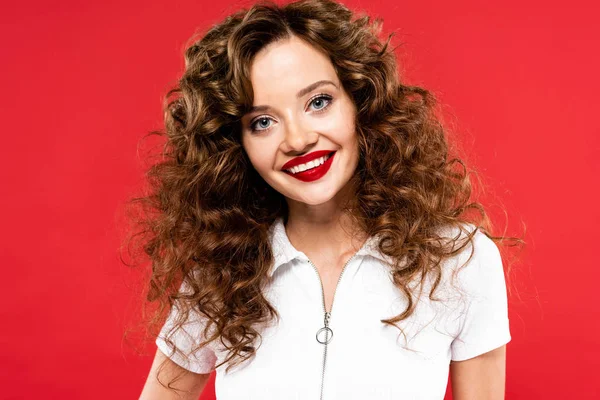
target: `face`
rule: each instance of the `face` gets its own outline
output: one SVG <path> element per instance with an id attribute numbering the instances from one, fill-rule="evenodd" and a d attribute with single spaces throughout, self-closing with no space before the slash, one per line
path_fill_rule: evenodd
<path id="1" fill-rule="evenodd" d="M 290 201 L 295 201 L 310 205 L 320 205 L 332 200 L 347 185 L 354 173 L 358 162 L 358 146 L 354 123 L 356 109 L 351 99 L 344 90 L 328 57 L 300 39 L 294 37 L 271 44 L 260 51 L 253 60 L 250 71 L 250 77 L 254 93 L 253 111 L 242 117 L 242 145 L 255 169 L 266 182 Z M 302 164 L 290 170 L 291 164 Z"/>

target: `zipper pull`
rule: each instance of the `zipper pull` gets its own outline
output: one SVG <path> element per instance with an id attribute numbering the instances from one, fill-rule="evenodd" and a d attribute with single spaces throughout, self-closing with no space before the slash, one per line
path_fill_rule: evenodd
<path id="1" fill-rule="evenodd" d="M 331 328 L 329 328 L 329 321 L 331 314 L 330 312 L 325 312 L 324 319 L 324 327 L 320 328 L 317 332 L 316 336 L 316 340 L 320 343 L 325 345 L 331 342 L 333 336 L 333 332 Z"/>

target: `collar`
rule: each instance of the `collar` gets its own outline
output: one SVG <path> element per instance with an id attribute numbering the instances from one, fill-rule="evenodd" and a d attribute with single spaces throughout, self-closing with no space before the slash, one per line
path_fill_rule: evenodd
<path id="1" fill-rule="evenodd" d="M 308 261 L 308 257 L 302 252 L 296 249 L 291 243 L 287 235 L 283 221 L 283 217 L 278 217 L 270 228 L 269 233 L 270 242 L 274 257 L 274 262 L 268 276 L 273 276 L 274 272 L 281 266 L 295 259 L 299 259 Z M 370 256 L 390 265 L 394 264 L 394 259 L 380 252 L 377 247 L 379 240 L 379 236 L 374 236 L 369 238 L 357 252 L 355 256 Z"/>

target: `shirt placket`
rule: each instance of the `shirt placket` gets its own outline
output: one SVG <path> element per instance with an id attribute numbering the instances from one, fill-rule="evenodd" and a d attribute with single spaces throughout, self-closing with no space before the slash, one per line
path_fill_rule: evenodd
<path id="1" fill-rule="evenodd" d="M 359 252 L 356 252 L 345 264 L 341 272 L 335 287 L 330 310 L 326 310 L 324 292 L 321 278 L 316 267 L 308 257 L 305 258 L 315 271 L 321 291 L 322 305 L 323 325 L 316 331 L 315 340 L 323 346 L 322 360 L 320 365 L 321 371 L 320 395 L 319 399 L 324 400 L 324 396 L 325 378 L 327 370 L 328 345 L 333 341 L 334 331 L 330 323 L 337 293 L 339 286 L 342 281 L 348 266 L 355 258 Z"/>

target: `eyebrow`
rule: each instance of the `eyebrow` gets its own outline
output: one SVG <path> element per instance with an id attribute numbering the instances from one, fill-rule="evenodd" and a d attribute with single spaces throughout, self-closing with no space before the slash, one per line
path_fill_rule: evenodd
<path id="1" fill-rule="evenodd" d="M 330 84 L 334 86 L 339 89 L 338 85 L 333 82 L 329 80 L 319 80 L 302 89 L 296 94 L 296 98 L 300 98 L 304 96 L 314 90 L 324 85 Z M 271 107 L 267 105 L 262 105 L 256 106 L 251 107 L 247 114 L 255 112 L 262 112 L 267 111 L 271 109 Z"/>

